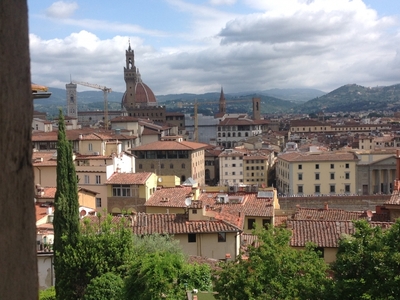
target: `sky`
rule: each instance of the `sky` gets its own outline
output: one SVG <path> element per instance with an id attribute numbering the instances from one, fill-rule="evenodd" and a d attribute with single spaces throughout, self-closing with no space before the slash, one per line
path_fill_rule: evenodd
<path id="1" fill-rule="evenodd" d="M 311 88 L 329 92 L 346 84 L 357 84 L 368 87 L 385 86 L 400 83 L 400 1 L 396 0 L 199 0 L 170 0 L 64 1 L 28 0 L 29 18 L 29 30 L 32 82 L 55 88 L 64 88 L 70 80 L 87 82 L 107 87 L 119 92 L 125 92 L 123 73 L 125 62 L 125 51 L 130 44 L 135 53 L 135 65 L 139 69 L 143 82 L 149 86 L 156 95 L 217 92 L 222 88 L 226 94 L 239 92 L 294 88 Z M 78 92 L 90 89 L 79 85 Z"/>

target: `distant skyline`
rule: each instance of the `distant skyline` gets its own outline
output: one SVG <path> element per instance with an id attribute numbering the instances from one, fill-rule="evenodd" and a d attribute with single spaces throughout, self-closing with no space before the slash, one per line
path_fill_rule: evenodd
<path id="1" fill-rule="evenodd" d="M 139 68 L 142 79 L 157 95 L 181 93 L 196 93 L 219 92 L 222 86 L 225 93 L 231 93 L 278 88 L 313 88 L 328 92 L 343 85 L 354 83 L 365 86 L 390 85 L 400 83 L 400 0 L 281 0 L 199 0 L 93 1 L 62 1 L 28 0 L 32 82 L 62 89 L 71 80 L 84 81 L 109 87 L 118 92 L 125 92 L 123 69 L 125 62 L 125 53 L 129 40 L 135 52 L 135 65 Z M 91 89 L 79 86 L 78 92 Z"/>

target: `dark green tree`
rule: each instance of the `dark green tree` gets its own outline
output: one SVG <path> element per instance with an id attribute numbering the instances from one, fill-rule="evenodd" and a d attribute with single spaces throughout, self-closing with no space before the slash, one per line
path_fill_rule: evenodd
<path id="1" fill-rule="evenodd" d="M 230 300 L 237 299 L 243 300 L 274 299 L 326 299 L 325 295 L 326 287 L 330 282 L 327 275 L 327 265 L 311 245 L 304 250 L 295 250 L 289 246 L 289 242 L 291 235 L 290 231 L 284 228 L 270 227 L 272 228 L 258 230 L 256 233 L 258 237 L 258 246 L 249 248 L 248 259 L 242 259 L 240 256 L 237 261 L 225 263 L 221 265 L 222 269 L 215 274 L 214 290 L 219 293 L 216 297 L 218 299 Z"/>
<path id="2" fill-rule="evenodd" d="M 79 209 L 77 179 L 73 159 L 72 147 L 66 136 L 66 129 L 64 121 L 64 117 L 61 108 L 59 113 L 58 130 L 57 155 L 57 187 L 54 204 L 55 208 L 53 224 L 54 228 L 54 243 L 53 247 L 55 255 L 54 266 L 56 277 L 56 281 L 55 286 L 57 299 L 73 299 L 71 295 L 73 288 L 68 280 L 64 275 L 66 270 L 60 259 L 63 255 L 67 246 L 74 247 L 77 243 L 79 235 Z"/>
<path id="3" fill-rule="evenodd" d="M 121 300 L 123 296 L 122 292 L 123 292 L 124 281 L 120 276 L 110 272 L 102 275 L 91 280 L 87 287 L 84 295 L 83 300 Z"/>
<path id="4" fill-rule="evenodd" d="M 128 268 L 133 260 L 133 239 L 132 229 L 128 226 L 129 220 L 122 218 L 117 221 L 109 215 L 104 217 L 100 216 L 85 218 L 82 223 L 81 232 L 75 245 L 66 245 L 63 255 L 59 259 L 60 268 L 63 268 L 63 280 L 68 286 L 68 298 L 63 299 L 81 299 L 86 296 L 86 291 L 91 281 L 102 276 L 107 273 L 112 273 L 117 276 L 123 278 L 127 275 Z M 93 287 L 89 291 L 93 296 Z M 99 280 L 99 284 L 104 280 Z"/>
<path id="5" fill-rule="evenodd" d="M 400 220 L 388 229 L 383 229 L 379 226 L 371 226 L 366 220 L 355 222 L 356 232 L 351 236 L 346 236 L 342 237 L 339 243 L 339 248 L 336 261 L 332 267 L 335 279 L 335 285 L 334 294 L 337 299 L 400 299 Z"/>

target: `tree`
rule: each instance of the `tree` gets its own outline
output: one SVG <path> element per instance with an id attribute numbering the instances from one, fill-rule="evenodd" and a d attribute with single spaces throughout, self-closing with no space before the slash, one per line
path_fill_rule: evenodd
<path id="1" fill-rule="evenodd" d="M 66 129 L 61 108 L 59 113 L 58 130 L 57 157 L 57 188 L 54 203 L 55 207 L 53 224 L 54 228 L 54 243 L 53 247 L 55 255 L 54 264 L 56 279 L 55 286 L 57 299 L 73 299 L 72 294 L 74 288 L 68 278 L 64 276 L 66 271 L 61 259 L 65 252 L 66 247 L 75 247 L 79 237 L 79 209 L 78 194 L 77 179 L 74 166 L 72 152 L 72 147 L 66 136 Z"/>
<path id="2" fill-rule="evenodd" d="M 400 219 L 391 228 L 384 230 L 379 226 L 372 227 L 366 220 L 355 222 L 356 232 L 351 236 L 343 236 L 339 242 L 339 248 L 336 261 L 332 267 L 334 272 L 335 282 L 334 293 L 337 299 L 400 299 L 400 243 L 399 239 L 400 229 Z"/>
<path id="3" fill-rule="evenodd" d="M 236 299 L 246 300 L 255 299 L 325 299 L 325 289 L 329 281 L 327 274 L 327 265 L 319 256 L 315 249 L 310 245 L 304 250 L 296 250 L 290 247 L 289 243 L 291 232 L 283 228 L 270 227 L 272 228 L 257 230 L 258 242 L 258 247 L 250 247 L 247 260 L 239 257 L 237 261 L 222 264 L 222 270 L 216 272 L 215 277 L 215 285 L 214 290 L 218 292 L 217 299 L 231 300 Z"/>
<path id="4" fill-rule="evenodd" d="M 122 294 L 124 282 L 121 277 L 113 273 L 109 272 L 102 275 L 91 280 L 87 287 L 84 295 L 83 300 L 118 300 L 122 299 L 123 294 Z"/>
<path id="5" fill-rule="evenodd" d="M 0 239 L 0 294 L 2 299 L 38 299 L 38 281 L 36 243 L 36 235 L 34 199 L 34 180 L 32 164 L 32 141 L 31 137 L 33 112 L 33 104 L 31 88 L 28 25 L 28 9 L 26 0 L 1 0 L 0 5 L 0 79 L 1 86 L 0 93 L 0 152 L 2 156 L 0 162 L 0 226 L 1 230 Z"/>
<path id="6" fill-rule="evenodd" d="M 189 264 L 186 257 L 183 253 L 178 241 L 174 240 L 171 236 L 153 235 L 139 237 L 135 237 L 135 243 L 134 247 L 135 257 L 129 269 L 129 273 L 125 282 L 125 298 L 128 299 L 148 300 L 153 299 L 184 299 L 186 290 L 195 288 L 204 291 L 212 289 L 212 279 L 210 267 L 207 265 Z"/>
<path id="7" fill-rule="evenodd" d="M 116 276 L 123 278 L 127 275 L 128 268 L 133 260 L 133 236 L 132 231 L 127 222 L 124 218 L 119 219 L 119 222 L 109 215 L 103 217 L 99 215 L 89 218 L 85 218 L 81 227 L 81 233 L 76 244 L 65 245 L 63 255 L 59 257 L 58 265 L 63 269 L 63 276 L 62 281 L 68 289 L 68 298 L 63 299 L 81 299 L 86 296 L 87 289 L 90 284 L 95 278 L 99 278 L 108 273 L 112 273 Z M 89 290 L 90 295 L 93 295 L 93 285 Z M 104 278 L 95 283 L 97 284 L 104 281 Z"/>

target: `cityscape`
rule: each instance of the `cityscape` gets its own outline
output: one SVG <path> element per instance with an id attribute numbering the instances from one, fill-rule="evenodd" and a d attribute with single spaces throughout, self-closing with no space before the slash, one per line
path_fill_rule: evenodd
<path id="1" fill-rule="evenodd" d="M 296 249 L 304 249 L 308 242 L 315 242 L 326 264 L 335 262 L 340 236 L 354 233 L 353 220 L 366 220 L 372 224 L 392 224 L 397 219 L 400 202 L 398 185 L 400 161 L 399 113 L 386 111 L 330 112 L 270 114 L 264 113 L 260 97 L 242 100 L 251 104 L 251 113 L 230 113 L 227 107 L 227 100 L 222 86 L 218 98 L 208 103 L 218 103 L 218 112 L 211 116 L 198 113 L 198 107 L 207 104 L 195 101 L 185 104 L 192 113 L 169 112 L 166 105 L 160 105 L 150 87 L 144 83 L 135 65 L 134 51 L 129 43 L 126 53 L 126 63 L 123 70 L 126 91 L 121 98 L 121 110 L 108 110 L 108 95 L 111 89 L 86 82 L 66 82 L 64 111 L 67 138 L 72 144 L 74 162 L 79 185 L 80 218 L 92 218 L 98 214 L 106 212 L 118 219 L 133 215 L 133 234 L 167 234 L 174 237 L 187 255 L 211 261 L 229 261 L 241 255 L 256 239 L 253 229 L 267 226 L 285 226 L 292 231 L 290 246 Z M 53 205 L 56 189 L 57 145 L 57 118 L 49 121 L 44 113 L 35 110 L 32 126 L 33 160 L 38 237 L 37 248 L 40 259 L 52 256 L 51 245 L 54 237 L 51 223 L 53 219 Z M 80 111 L 77 89 L 79 84 L 101 90 L 105 109 Z M 42 289 L 50 287 L 54 282 L 54 278 L 49 279 L 46 272 L 48 266 L 44 263 L 38 271 Z M 35 98 L 51 99 L 50 89 L 38 86 Z M 197 226 L 205 229 L 200 231 L 191 229 Z"/>

